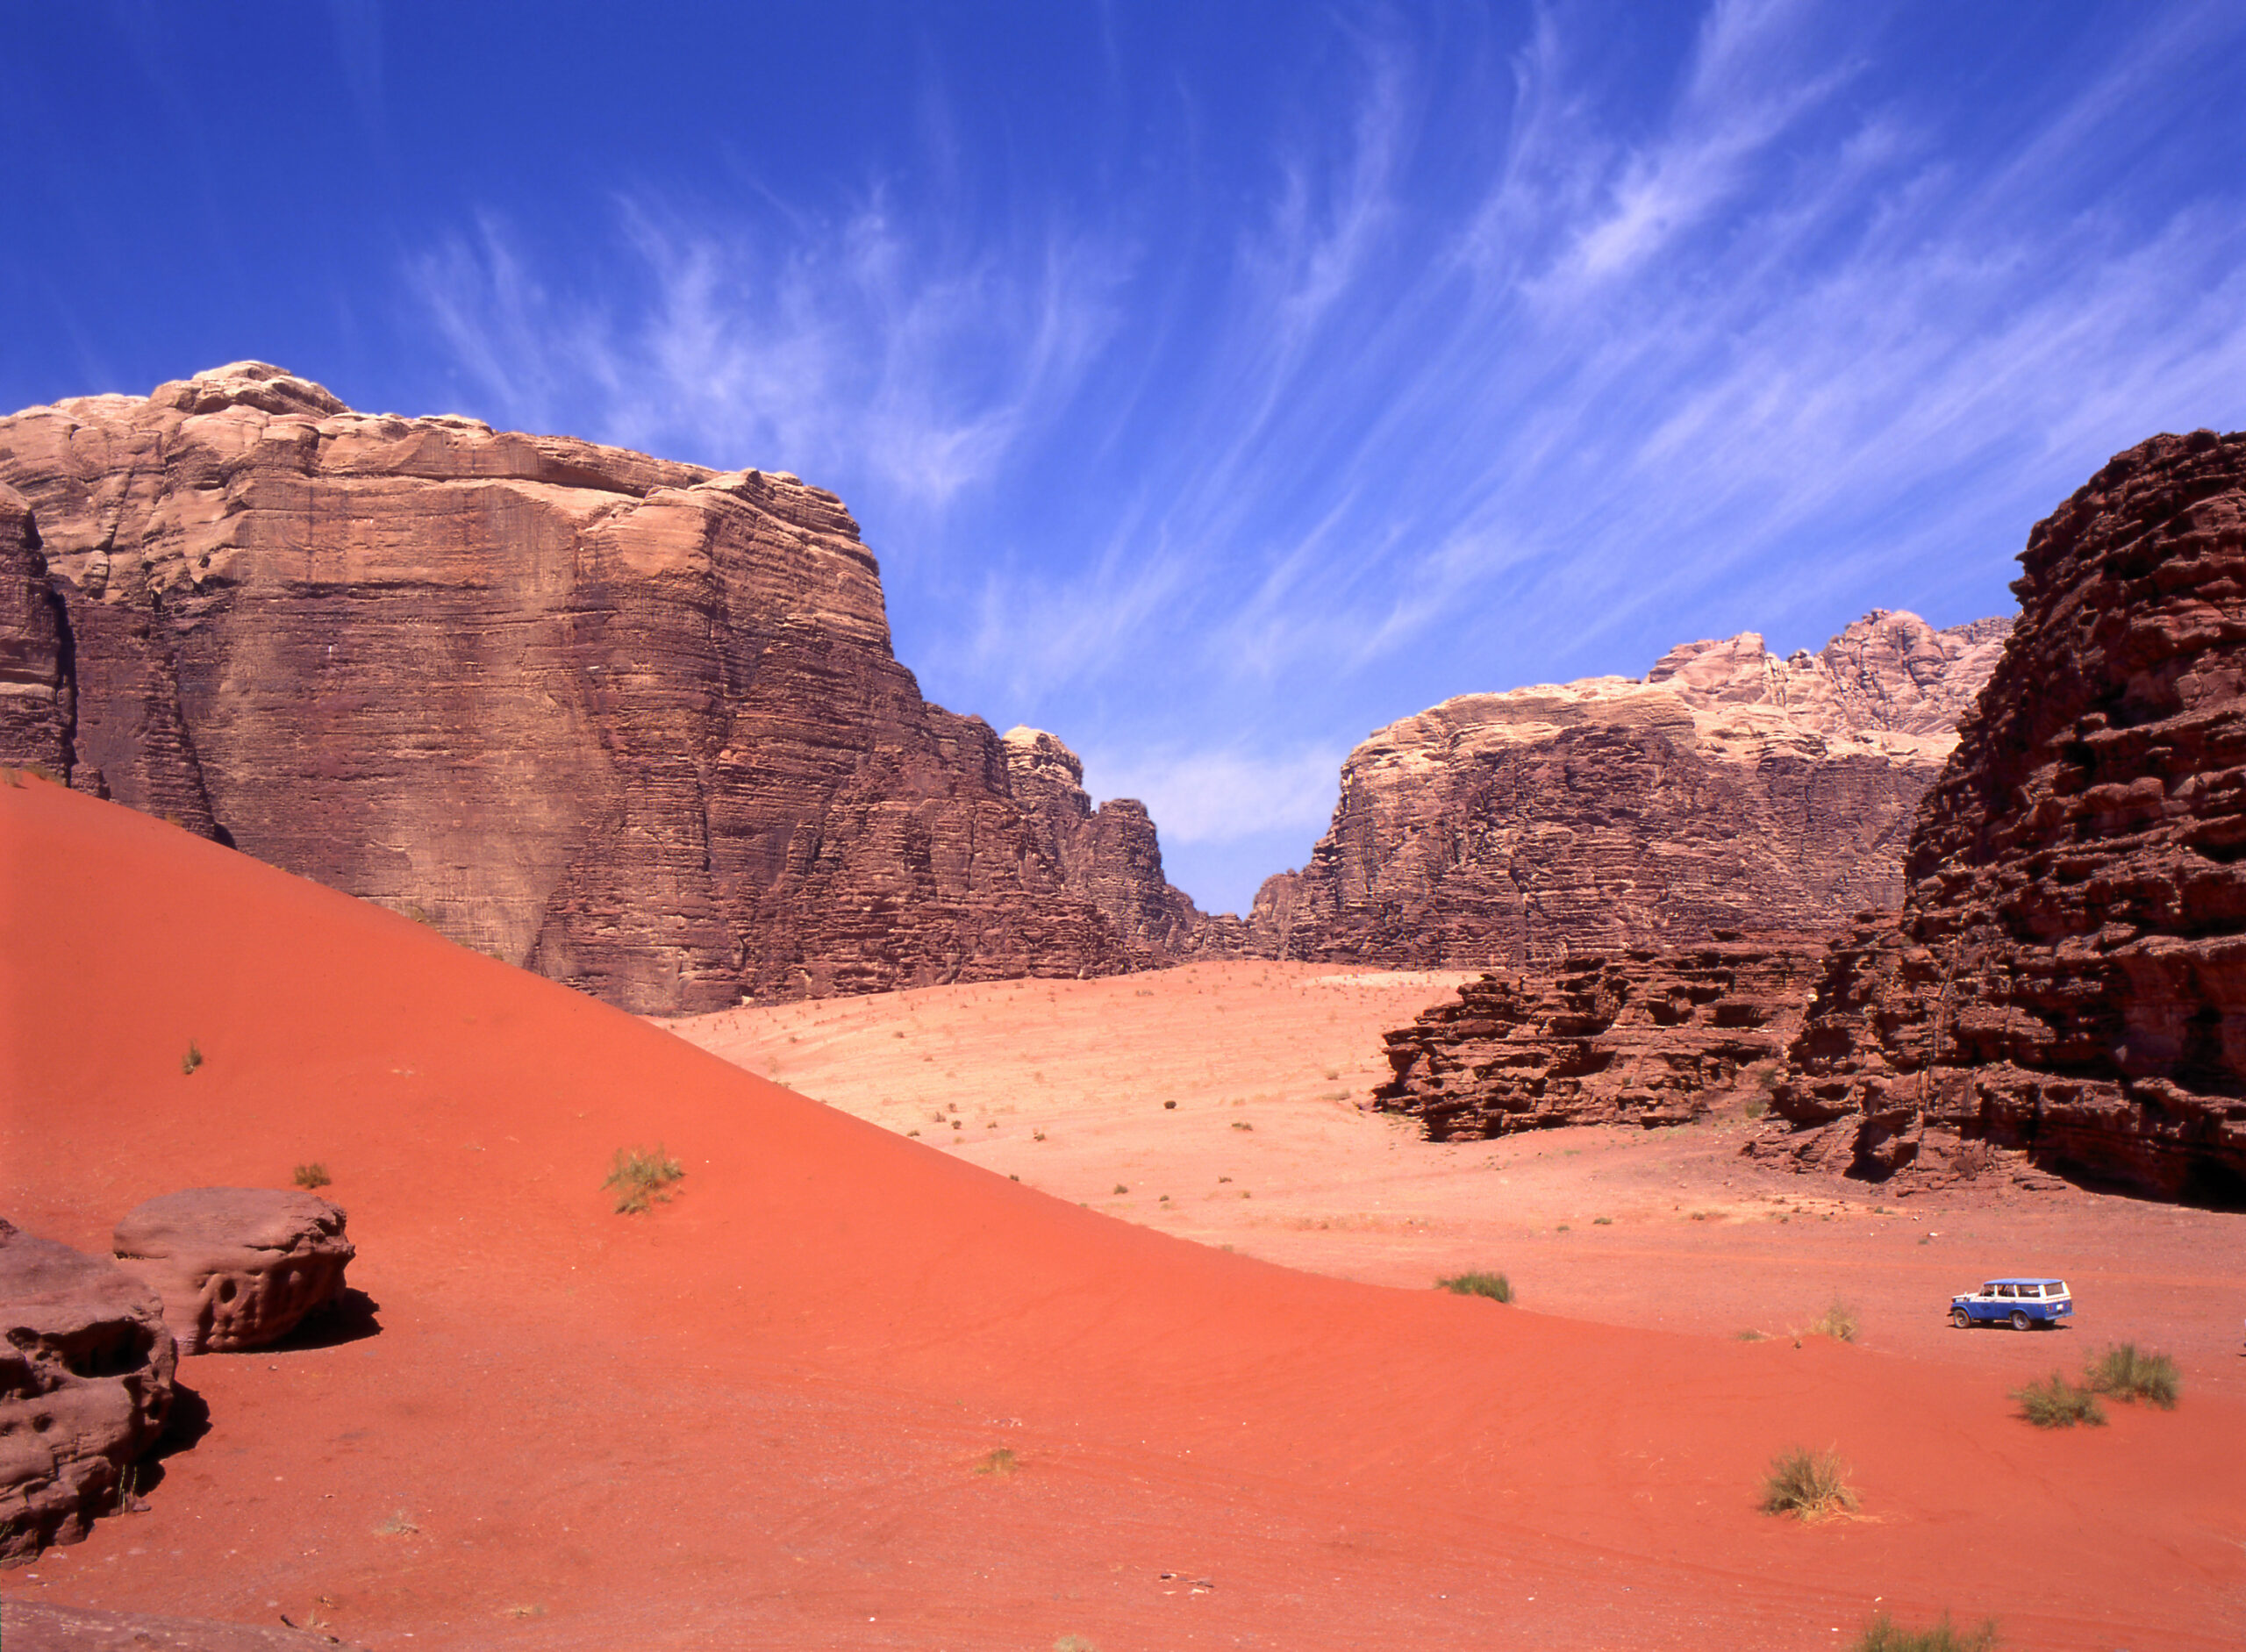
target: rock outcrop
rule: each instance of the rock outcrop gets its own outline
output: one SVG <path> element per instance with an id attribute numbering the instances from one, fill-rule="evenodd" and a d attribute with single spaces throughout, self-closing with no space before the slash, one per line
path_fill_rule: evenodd
<path id="1" fill-rule="evenodd" d="M 820 994 L 965 978 L 1116 972 L 1160 957 L 1191 910 L 1165 883 L 1144 812 L 1111 804 L 1073 836 L 1015 797 L 1007 750 L 986 723 L 931 705 L 893 656 L 876 563 L 838 498 L 783 474 L 714 471 L 571 440 L 497 432 L 475 419 L 357 415 L 319 386 L 261 363 L 237 363 L 138 397 L 83 397 L 1 419 L 0 587 L 0 761 L 56 765 L 72 784 L 164 816 L 286 869 L 426 919 L 453 938 L 641 1012 L 706 1011 L 755 996 Z"/>
<path id="2" fill-rule="evenodd" d="M 0 1644 L 10 1652 L 358 1652 L 354 1646 L 333 1635 L 291 1627 L 270 1627 L 161 1615 L 121 1613 L 57 1606 L 17 1598 L 0 1602 Z"/>
<path id="3" fill-rule="evenodd" d="M 346 1214 L 340 1207 L 311 1193 L 262 1189 L 199 1188 L 161 1196 L 139 1205 L 118 1223 L 113 1234 L 117 1264 L 155 1292 L 182 1356 L 258 1348 L 279 1341 L 312 1312 L 342 1295 L 346 1269 L 356 1250 L 345 1235 Z"/>
<path id="4" fill-rule="evenodd" d="M 2166 1196 L 2246 1199 L 2246 433 L 2158 437 L 2117 457 L 2033 532 L 2022 556 L 2021 617 L 1943 775 L 1920 812 L 1906 861 L 1908 896 L 1899 918 L 1862 922 L 1835 948 L 1774 1108 L 1787 1124 L 1763 1149 L 1872 1178 L 1960 1175 L 1995 1149 L 2019 1150 L 2042 1168 Z"/>
<path id="5" fill-rule="evenodd" d="M 1555 1126 L 1612 1122 L 1651 1126 L 1688 1123 L 1705 1115 L 1713 1098 L 1737 1084 L 1742 1069 L 1763 1062 L 1767 1074 L 1798 1033 L 1819 961 L 1816 941 L 1799 937 L 1726 938 L 1696 948 L 1574 955 L 1553 970 L 1485 975 L 1384 1039 L 1393 1077 L 1373 1093 L 1377 1107 L 1417 1117 L 1431 1140 L 1487 1137 Z"/>
<path id="6" fill-rule="evenodd" d="M 27 1234 L 0 1219 L 0 1567 L 28 1561 L 47 1544 L 80 1541 L 96 1517 L 116 1511 L 124 1490 L 125 1470 L 155 1441 L 172 1403 L 175 1349 L 154 1294 L 107 1261 Z"/>
<path id="7" fill-rule="evenodd" d="M 1036 824 L 1041 849 L 1060 867 L 1068 889 L 1091 901 L 1114 927 L 1133 968 L 1159 967 L 1188 956 L 1220 955 L 1237 949 L 1237 919 L 1209 918 L 1165 880 L 1156 827 L 1141 802 L 1119 798 L 1094 808 L 1082 784 L 1083 765 L 1075 754 L 1051 733 L 1019 726 L 1001 737 L 1012 791 Z"/>
<path id="8" fill-rule="evenodd" d="M 1816 653 L 1775 657 L 1755 633 L 1674 648 L 1642 679 L 1609 677 L 1457 697 L 1377 732 L 1347 759 L 1333 825 L 1305 869 L 1266 881 L 1250 918 L 1251 947 L 1262 955 L 1434 969 L 1547 962 L 1571 949 L 1677 946 L 1705 942 L 1719 930 L 1795 932 L 1835 928 L 1859 909 L 1900 902 L 1902 850 L 1914 808 L 1955 743 L 1955 723 L 1992 668 L 2010 622 L 1996 619 L 1937 632 L 1908 612 L 1874 612 Z"/>
<path id="9" fill-rule="evenodd" d="M 61 604 L 51 588 L 29 506 L 14 490 L 0 483 L 0 761 L 40 768 L 60 777 L 68 767 L 72 745 L 73 697 Z"/>

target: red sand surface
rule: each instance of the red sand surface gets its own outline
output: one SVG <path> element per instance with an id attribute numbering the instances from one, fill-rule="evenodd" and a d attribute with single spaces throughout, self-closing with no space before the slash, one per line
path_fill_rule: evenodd
<path id="1" fill-rule="evenodd" d="M 296 1162 L 323 1161 L 361 1251 L 351 1277 L 377 1304 L 376 1335 L 185 1364 L 210 1429 L 168 1461 L 150 1509 L 0 1577 L 0 1595 L 261 1621 L 308 1613 L 369 1646 L 1035 1648 L 1073 1634 L 1106 1651 L 1191 1646 L 1811 1647 L 1845 1644 L 1878 1603 L 1906 1620 L 1994 1612 L 2017 1647 L 2232 1648 L 2246 1634 L 2246 1404 L 2200 1384 L 2172 1414 L 2116 1406 L 2110 1428 L 2041 1435 L 2012 1418 L 1999 1374 L 1812 1338 L 1760 1343 L 1607 1324 L 1290 1270 L 1105 1216 L 778 1088 L 646 1025 L 147 818 L 32 782 L 0 788 L 0 1208 L 32 1232 L 98 1249 L 118 1214 L 154 1193 L 196 1184 L 285 1184 Z M 1792 1443 L 1835 1447 L 1855 1465 L 1864 1518 L 1807 1527 L 1755 1512 L 1763 1468 Z M 690 1170 L 676 1202 L 640 1219 L 612 1214 L 598 1184 L 618 1147 L 662 1141 Z M 975 1471 L 1002 1448 L 1012 1473 Z"/>

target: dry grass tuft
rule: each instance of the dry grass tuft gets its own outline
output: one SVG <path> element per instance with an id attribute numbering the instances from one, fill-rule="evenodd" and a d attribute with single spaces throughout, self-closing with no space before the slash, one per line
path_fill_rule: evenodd
<path id="1" fill-rule="evenodd" d="M 321 1162 L 311 1162 L 299 1164 L 294 1169 L 292 1180 L 296 1186 L 308 1190 L 315 1190 L 331 1184 L 332 1178 Z"/>
<path id="2" fill-rule="evenodd" d="M 1859 1327 L 1856 1314 L 1847 1305 L 1836 1299 L 1821 1316 L 1796 1334 L 1825 1336 L 1839 1341 L 1852 1342 Z"/>
<path id="3" fill-rule="evenodd" d="M 604 1189 L 614 1189 L 619 1193 L 615 1209 L 618 1213 L 641 1213 L 648 1210 L 652 1203 L 668 1201 L 672 1186 L 684 1176 L 683 1167 L 660 1145 L 654 1148 L 617 1149 L 610 1174 L 602 1184 Z"/>
<path id="4" fill-rule="evenodd" d="M 1438 1278 L 1435 1288 L 1446 1290 L 1456 1294 L 1481 1296 L 1500 1303 L 1511 1303 L 1513 1293 L 1508 1279 L 1504 1274 L 1478 1271 L 1469 1271 L 1456 1276 Z"/>
<path id="5" fill-rule="evenodd" d="M 2064 1428 L 2078 1425 L 2104 1426 L 2107 1420 L 2095 1393 L 2087 1387 L 2077 1387 L 2056 1371 L 2042 1383 L 2032 1382 L 2009 1395 L 2020 1404 L 2021 1417 L 2040 1428 Z"/>
<path id="6" fill-rule="evenodd" d="M 2162 1353 L 2140 1350 L 2131 1342 L 2109 1347 L 2086 1366 L 2085 1386 L 2089 1390 L 2129 1404 L 2142 1400 L 2164 1410 L 2172 1410 L 2177 1405 L 2180 1389 L 2179 1373 L 2174 1359 Z"/>
<path id="7" fill-rule="evenodd" d="M 1912 1630 L 1898 1627 L 1884 1613 L 1874 1618 L 1850 1652 L 1992 1652 L 1999 1643 L 1995 1621 L 1990 1619 L 1975 1629 L 1961 1630 L 1953 1626 L 1946 1610 L 1937 1623 L 1925 1629 Z"/>
<path id="8" fill-rule="evenodd" d="M 1815 1520 L 1856 1510 L 1858 1498 L 1848 1482 L 1848 1469 L 1834 1451 L 1815 1453 L 1799 1446 L 1779 1455 L 1766 1477 L 1760 1509 L 1770 1514 L 1790 1514 L 1805 1520 Z"/>
<path id="9" fill-rule="evenodd" d="M 1020 1465 L 1016 1453 L 1012 1448 L 1001 1447 L 991 1450 L 977 1462 L 973 1471 L 976 1474 L 997 1478 L 1006 1478 L 1017 1472 Z"/>

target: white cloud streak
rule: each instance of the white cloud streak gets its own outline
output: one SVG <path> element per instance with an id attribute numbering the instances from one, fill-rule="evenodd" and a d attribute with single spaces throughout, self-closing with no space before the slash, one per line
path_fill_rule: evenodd
<path id="1" fill-rule="evenodd" d="M 912 595 L 926 650 L 910 661 L 965 707 L 1028 714 L 1094 753 L 1104 788 L 1143 795 L 1169 839 L 1212 844 L 1325 821 L 1345 740 L 1398 714 L 1397 681 L 1420 698 L 1646 663 L 1684 629 L 1833 627 L 1873 603 L 1933 611 L 1998 592 L 2028 526 L 2113 451 L 2164 427 L 2246 423 L 2246 185 L 2198 185 L 2146 198 L 2097 182 L 2194 65 L 2242 54 L 2246 29 L 2221 6 L 2164 6 L 2090 67 L 2035 89 L 2008 127 L 1962 139 L 1963 117 L 1878 57 L 1878 20 L 1800 0 L 1712 0 L 1661 95 L 1611 82 L 1596 24 L 1569 5 L 1539 6 L 1510 57 L 1445 59 L 1401 25 L 1356 36 L 1348 117 L 1305 120 L 1205 235 L 1165 239 L 1203 187 L 1171 178 L 1134 197 L 1065 200 L 970 245 L 876 187 L 845 211 L 684 220 L 645 197 L 619 208 L 639 295 L 629 301 L 549 290 L 505 232 L 490 224 L 415 262 L 414 284 L 464 376 L 508 415 L 711 460 L 794 468 L 845 490 L 890 561 L 929 554 L 951 571 Z M 971 138 L 944 122 L 948 168 L 971 168 Z"/>

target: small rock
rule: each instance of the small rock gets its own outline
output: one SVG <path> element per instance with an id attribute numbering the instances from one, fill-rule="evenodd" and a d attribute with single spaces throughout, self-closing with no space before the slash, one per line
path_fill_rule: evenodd
<path id="1" fill-rule="evenodd" d="M 285 1336 L 311 1311 L 337 1298 L 343 1291 L 345 1269 L 356 1250 L 344 1236 L 346 1212 L 310 1192 L 238 1188 L 202 1188 L 166 1195 L 142 1204 L 118 1223 L 113 1237 L 118 1265 L 154 1289 L 182 1355 L 260 1348 Z"/>

